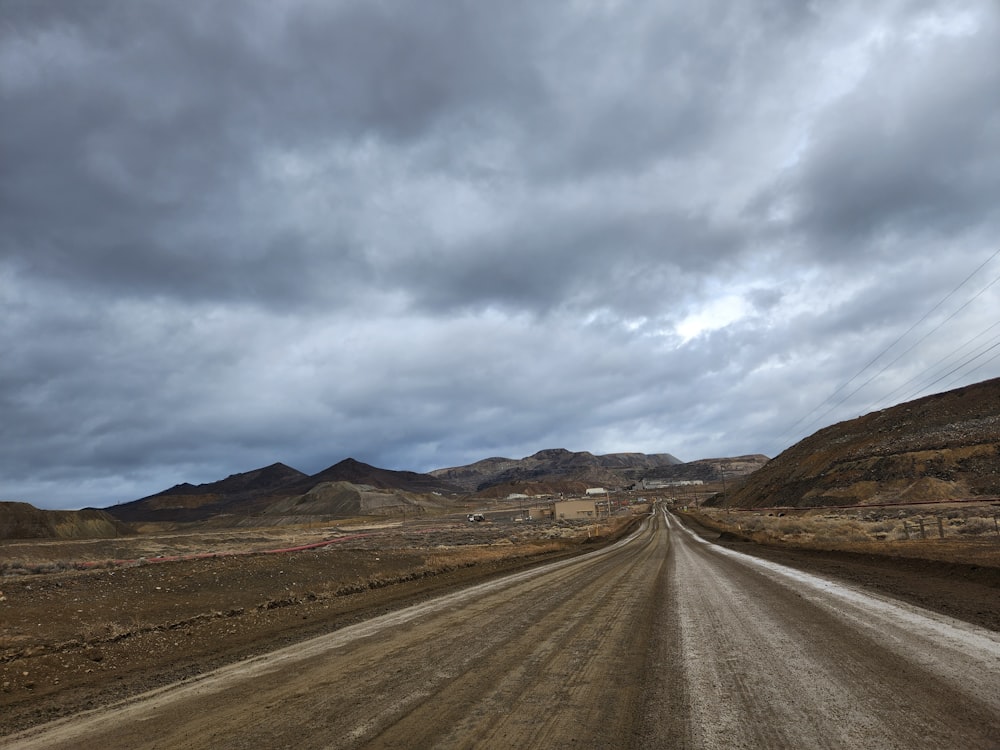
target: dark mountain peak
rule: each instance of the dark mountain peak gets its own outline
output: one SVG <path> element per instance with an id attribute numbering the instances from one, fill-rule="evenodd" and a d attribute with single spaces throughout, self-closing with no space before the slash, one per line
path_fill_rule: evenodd
<path id="1" fill-rule="evenodd" d="M 364 462 L 358 460 L 352 457 L 348 457 L 334 465 L 335 467 L 348 468 L 359 468 L 370 469 L 374 468 L 373 466 Z"/>
<path id="2" fill-rule="evenodd" d="M 347 458 L 310 477 L 312 483 L 327 482 L 349 482 L 355 484 L 369 485 L 381 489 L 395 489 L 414 492 L 456 492 L 459 488 L 448 482 L 428 474 L 422 474 L 410 471 L 397 471 L 376 467 L 352 458 Z"/>
<path id="3" fill-rule="evenodd" d="M 214 492 L 229 492 L 247 490 L 272 489 L 287 483 L 304 478 L 306 474 L 280 463 L 276 463 L 268 466 L 241 473 L 232 474 L 224 480 L 199 486 L 209 488 Z"/>
<path id="4" fill-rule="evenodd" d="M 314 481 L 347 481 L 357 483 L 366 483 L 359 481 L 379 470 L 370 465 L 352 458 L 348 457 L 330 466 L 311 476 Z"/>
<path id="5" fill-rule="evenodd" d="M 258 484 L 263 484 L 270 485 L 283 483 L 287 481 L 299 480 L 308 476 L 300 471 L 280 462 L 276 462 L 268 466 L 255 470 L 244 475 L 233 475 L 236 476 L 243 476 L 248 478 L 252 477 Z"/>
<path id="6" fill-rule="evenodd" d="M 190 494 L 198 488 L 190 483 L 185 482 L 171 486 L 173 487 L 156 494 L 160 495 L 181 494 Z"/>

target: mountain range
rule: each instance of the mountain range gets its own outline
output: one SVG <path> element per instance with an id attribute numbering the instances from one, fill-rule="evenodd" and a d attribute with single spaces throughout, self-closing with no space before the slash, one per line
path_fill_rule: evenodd
<path id="1" fill-rule="evenodd" d="M 622 488 L 645 481 L 730 480 L 725 496 L 714 500 L 738 507 L 810 507 L 923 502 L 944 499 L 1000 496 L 1000 382 L 998 378 L 898 405 L 821 429 L 770 460 L 760 454 L 682 462 L 670 454 L 619 453 L 603 455 L 550 448 L 520 459 L 491 457 L 466 465 L 420 473 L 383 469 L 349 458 L 311 476 L 279 462 L 202 485 L 183 483 L 147 497 L 99 510 L 73 511 L 42 511 L 23 503 L 0 503 L 0 536 L 109 536 L 150 525 L 195 522 L 223 527 L 296 523 L 368 515 L 407 515 L 452 509 L 464 503 L 516 493 L 530 495 L 582 493 L 588 487 Z"/>
<path id="2" fill-rule="evenodd" d="M 623 479 L 633 481 L 635 476 L 644 474 L 653 469 L 682 464 L 680 460 L 670 454 L 619 453 L 603 455 L 595 455 L 589 452 L 573 452 L 563 449 L 546 449 L 519 460 L 497 457 L 489 458 L 464 466 L 434 470 L 430 475 L 458 486 L 467 492 L 479 492 L 508 489 L 531 482 L 573 481 L 591 486 L 604 484 L 619 485 Z"/>
<path id="3" fill-rule="evenodd" d="M 448 507 L 464 499 L 504 497 L 514 492 L 531 495 L 581 492 L 592 486 L 622 487 L 636 483 L 650 474 L 660 478 L 687 465 L 670 454 L 621 453 L 602 455 L 549 448 L 520 459 L 492 457 L 464 466 L 440 469 L 425 474 L 384 469 L 349 458 L 310 476 L 280 462 L 205 484 L 183 483 L 153 495 L 107 508 L 106 512 L 119 521 L 133 524 L 201 522 L 234 525 L 304 522 L 315 519 L 373 514 L 415 514 Z M 761 456 L 749 464 L 731 459 L 712 459 L 712 467 L 735 461 L 728 471 L 732 476 L 750 471 L 768 460 Z"/>

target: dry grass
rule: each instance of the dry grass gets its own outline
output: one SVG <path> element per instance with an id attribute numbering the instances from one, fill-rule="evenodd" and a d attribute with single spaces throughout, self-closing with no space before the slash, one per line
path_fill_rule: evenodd
<path id="1" fill-rule="evenodd" d="M 761 544 L 810 549 L 851 551 L 981 565 L 1000 566 L 1000 507 L 986 503 L 973 503 L 846 509 L 823 509 L 776 511 L 728 511 L 716 509 L 689 510 L 687 514 L 704 526 L 723 532 L 730 532 Z"/>
<path id="2" fill-rule="evenodd" d="M 432 553 L 427 556 L 427 566 L 432 569 L 447 567 L 461 567 L 515 557 L 528 557 L 564 549 L 568 546 L 563 542 L 556 540 L 545 542 L 538 542 L 520 545 L 465 545 L 460 548 L 455 548 Z"/>

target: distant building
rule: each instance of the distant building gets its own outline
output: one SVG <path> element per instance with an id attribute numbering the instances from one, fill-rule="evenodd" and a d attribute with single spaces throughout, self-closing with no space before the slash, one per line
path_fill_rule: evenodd
<path id="1" fill-rule="evenodd" d="M 607 490 L 604 488 L 597 487 L 599 488 L 590 488 L 586 489 L 586 495 L 589 496 L 599 495 L 603 495 L 607 494 Z"/>
<path id="2" fill-rule="evenodd" d="M 553 502 L 553 516 L 555 520 L 562 520 L 593 519 L 597 515 L 594 500 L 565 500 Z"/>

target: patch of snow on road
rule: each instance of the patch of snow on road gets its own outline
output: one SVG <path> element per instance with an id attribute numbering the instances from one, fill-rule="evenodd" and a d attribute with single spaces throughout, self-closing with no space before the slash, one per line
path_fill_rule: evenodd
<path id="1" fill-rule="evenodd" d="M 839 615 L 852 620 L 866 629 L 884 631 L 887 625 L 904 626 L 909 635 L 925 638 L 938 647 L 946 644 L 954 650 L 976 660 L 985 658 L 1000 668 L 1000 635 L 989 630 L 905 603 L 885 598 L 776 563 L 732 550 L 709 542 L 674 520 L 667 512 L 663 510 L 668 529 L 679 529 L 693 540 L 710 548 L 714 553 L 727 556 L 743 564 L 770 573 L 772 578 L 781 579 L 799 585 L 794 587 L 801 593 L 815 592 L 809 599 L 834 610 Z M 831 605 L 836 602 L 850 604 L 853 611 Z M 929 657 L 920 661 L 938 661 Z"/>

